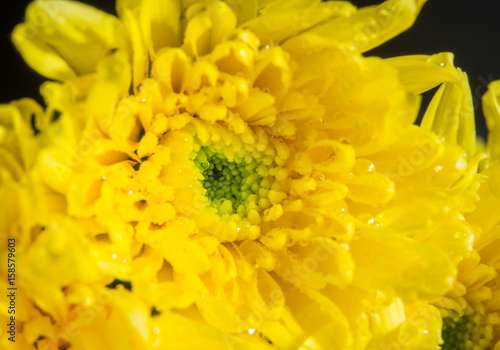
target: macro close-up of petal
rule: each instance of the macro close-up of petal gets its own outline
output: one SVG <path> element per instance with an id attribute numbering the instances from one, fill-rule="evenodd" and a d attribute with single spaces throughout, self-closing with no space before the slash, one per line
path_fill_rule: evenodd
<path id="1" fill-rule="evenodd" d="M 33 350 L 214 349 L 323 350 L 500 350 L 500 81 L 491 82 L 481 97 L 489 137 L 477 136 L 473 96 L 466 72 L 454 65 L 454 53 L 415 54 L 384 58 L 366 54 L 414 25 L 426 0 L 391 0 L 362 8 L 345 1 L 295 0 L 116 0 L 114 15 L 82 2 L 67 0 L 35 0 L 26 7 L 24 21 L 12 29 L 11 40 L 23 61 L 45 80 L 39 88 L 43 104 L 28 96 L 0 105 L 0 284 L 6 296 L 0 300 L 0 348 Z M 370 30 L 380 18 L 388 20 L 377 30 Z M 431 97 L 427 106 L 422 103 L 424 94 Z"/>

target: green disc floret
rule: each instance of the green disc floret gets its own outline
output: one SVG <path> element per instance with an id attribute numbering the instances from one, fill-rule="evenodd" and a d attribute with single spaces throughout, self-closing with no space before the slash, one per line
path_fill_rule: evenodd
<path id="1" fill-rule="evenodd" d="M 449 317 L 443 318 L 442 337 L 444 342 L 441 346 L 441 350 L 466 350 L 487 349 L 489 342 L 484 339 L 483 328 L 480 319 L 480 315 L 476 313 L 468 314 L 461 317 Z"/>
<path id="2" fill-rule="evenodd" d="M 247 199 L 252 195 L 259 196 L 260 185 L 264 178 L 256 171 L 259 166 L 258 162 L 254 159 L 245 158 L 238 161 L 229 161 L 223 153 L 215 151 L 212 147 L 203 146 L 197 151 L 193 161 L 204 178 L 201 182 L 206 191 L 205 195 L 209 198 L 213 205 L 218 208 L 220 214 L 244 213 Z M 262 174 L 262 165 L 260 163 L 260 169 Z M 265 184 L 269 184 L 269 180 L 266 180 Z"/>

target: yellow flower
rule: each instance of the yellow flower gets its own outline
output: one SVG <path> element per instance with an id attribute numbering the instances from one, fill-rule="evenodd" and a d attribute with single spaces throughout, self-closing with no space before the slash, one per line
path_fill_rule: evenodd
<path id="1" fill-rule="evenodd" d="M 347 2 L 324 2 L 312 0 L 232 1 L 117 0 L 118 18 L 78 2 L 38 0 L 27 7 L 26 22 L 15 27 L 12 38 L 29 66 L 52 80 L 41 85 L 46 110 L 27 100 L 16 101 L 0 109 L 1 230 L 18 242 L 19 275 L 17 281 L 26 312 L 18 318 L 19 343 L 38 348 L 105 349 L 201 348 L 226 349 L 378 349 L 391 344 L 407 349 L 438 349 L 443 338 L 448 340 L 438 309 L 428 303 L 446 295 L 456 286 L 457 271 L 471 256 L 475 229 L 463 217 L 474 210 L 480 178 L 476 172 L 484 153 L 476 151 L 472 105 L 466 75 L 453 66 L 451 54 L 400 57 L 386 60 L 361 55 L 411 26 L 424 1 L 398 0 L 359 10 Z M 420 93 L 442 84 L 419 127 L 414 124 L 420 105 Z M 390 18 L 374 32 L 372 26 L 380 15 Z"/>
<path id="2" fill-rule="evenodd" d="M 498 144 L 496 140 L 499 128 L 500 114 L 498 108 L 499 82 L 493 82 L 483 97 L 483 106 L 489 131 L 488 142 L 486 150 L 489 154 L 486 165 L 486 169 L 480 173 L 484 179 L 477 192 L 480 198 L 475 210 L 466 216 L 468 222 L 475 227 L 478 233 L 474 243 L 474 251 L 458 264 L 459 274 L 451 293 L 432 303 L 438 306 L 443 317 L 443 336 L 445 343 L 444 349 L 500 349 L 500 287 L 498 277 L 500 266 L 500 257 L 499 252 L 500 238 L 498 210 L 500 203 L 498 189 L 499 168 L 498 164 L 499 156 L 497 150 Z"/>
<path id="3" fill-rule="evenodd" d="M 476 232 L 469 222 L 464 219 L 464 214 L 474 210 L 477 197 L 476 191 L 481 178 L 476 172 L 479 163 L 486 156 L 476 150 L 471 97 L 466 75 L 452 65 L 452 54 L 441 54 L 431 56 L 410 56 L 394 58 L 387 61 L 398 68 L 402 80 L 409 91 L 424 91 L 435 86 L 439 79 L 444 82 L 437 91 L 425 114 L 420 127 L 405 134 L 385 151 L 378 153 L 376 159 L 381 163 L 378 168 L 387 171 L 396 184 L 394 197 L 389 208 L 381 210 L 376 216 L 366 216 L 369 225 L 360 226 L 361 231 L 371 235 L 370 240 L 375 242 L 382 233 L 385 240 L 379 252 L 368 252 L 378 246 L 373 244 L 364 246 L 363 259 L 370 254 L 374 262 L 365 267 L 356 260 L 356 244 L 351 244 L 356 266 L 355 275 L 361 273 L 360 269 L 366 268 L 363 284 L 366 291 L 358 292 L 362 297 L 377 300 L 380 306 L 372 312 L 373 328 L 373 337 L 368 345 L 369 349 L 397 348 L 402 349 L 438 349 L 451 346 L 442 332 L 443 323 L 440 311 L 428 301 L 434 300 L 430 292 L 445 295 L 455 283 L 455 266 L 470 255 Z M 422 273 L 416 272 L 419 267 L 428 263 L 433 267 L 435 273 L 444 268 L 451 271 L 447 286 L 441 285 L 441 291 L 433 290 L 434 283 L 420 282 L 427 294 L 425 298 L 420 298 L 402 291 L 392 295 L 387 293 L 391 278 L 401 270 L 406 272 L 398 277 L 395 288 L 401 288 L 406 279 L 414 281 L 431 272 Z M 415 267 L 410 271 L 402 270 L 408 263 L 412 246 L 416 249 L 426 249 L 430 255 L 426 257 L 423 250 L 415 253 Z M 372 277 L 373 267 L 385 263 L 385 275 Z M 448 259 L 441 258 L 439 263 L 433 260 L 442 254 L 447 255 Z M 431 282 L 440 280 L 435 276 L 427 277 Z M 378 293 L 370 296 L 369 291 L 374 289 Z M 371 286 L 365 283 L 370 280 L 374 281 Z M 431 248 L 439 248 L 432 252 Z"/>

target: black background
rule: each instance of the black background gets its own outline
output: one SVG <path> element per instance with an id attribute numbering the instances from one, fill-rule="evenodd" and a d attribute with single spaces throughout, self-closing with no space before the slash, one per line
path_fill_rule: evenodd
<path id="1" fill-rule="evenodd" d="M 414 26 L 406 32 L 366 54 L 384 57 L 389 57 L 408 54 L 430 54 L 447 51 L 455 53 L 455 64 L 468 74 L 475 105 L 478 132 L 485 136 L 485 128 L 480 103 L 480 99 L 489 81 L 500 79 L 500 0 L 479 0 L 475 1 L 455 0 L 429 0 L 425 5 Z M 23 20 L 25 8 L 29 1 L 18 0 L 8 2 L 0 12 L 0 41 L 2 64 L 0 70 L 0 104 L 24 97 L 32 97 L 42 103 L 38 87 L 45 79 L 30 69 L 24 62 L 10 41 L 10 33 L 15 25 Z M 114 0 L 85 0 L 84 2 L 114 14 Z M 382 1 L 357 0 L 352 2 L 358 7 L 380 3 Z M 424 104 L 429 98 L 429 93 L 424 99 Z"/>

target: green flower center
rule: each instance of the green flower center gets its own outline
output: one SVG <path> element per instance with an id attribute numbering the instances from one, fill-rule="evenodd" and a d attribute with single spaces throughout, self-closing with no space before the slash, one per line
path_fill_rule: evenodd
<path id="1" fill-rule="evenodd" d="M 442 350 L 474 350 L 487 349 L 491 342 L 485 339 L 484 328 L 481 322 L 481 316 L 477 313 L 474 312 L 473 314 L 465 315 L 461 317 L 449 317 L 443 318 L 442 336 L 444 343 L 441 347 Z"/>
<path id="2" fill-rule="evenodd" d="M 206 191 L 206 196 L 211 202 L 214 207 L 218 208 L 220 214 L 231 214 L 235 212 L 239 214 L 245 214 L 247 200 L 267 194 L 262 191 L 261 185 L 263 178 L 257 171 L 259 164 L 253 159 L 244 159 L 229 161 L 223 153 L 217 152 L 209 147 L 204 146 L 196 153 L 195 164 L 203 176 L 202 184 Z"/>

